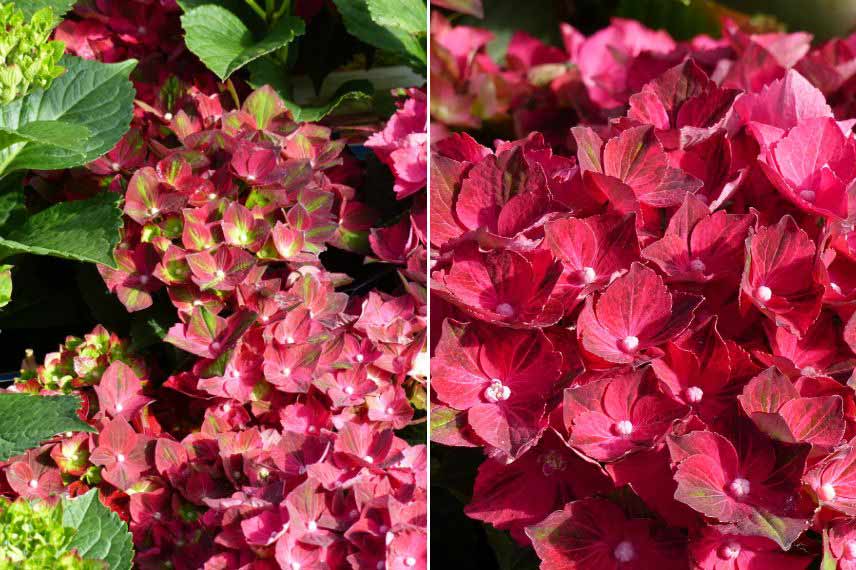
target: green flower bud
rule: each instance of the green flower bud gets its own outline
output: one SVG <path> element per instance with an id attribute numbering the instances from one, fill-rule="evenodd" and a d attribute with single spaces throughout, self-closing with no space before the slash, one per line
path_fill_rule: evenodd
<path id="1" fill-rule="evenodd" d="M 43 8 L 35 12 L 28 23 L 22 11 L 16 8 L 14 3 L 0 4 L 0 104 L 8 103 L 25 95 L 35 88 L 47 88 L 65 69 L 57 64 L 64 53 L 65 45 L 59 41 L 47 41 L 56 22 L 51 8 Z"/>

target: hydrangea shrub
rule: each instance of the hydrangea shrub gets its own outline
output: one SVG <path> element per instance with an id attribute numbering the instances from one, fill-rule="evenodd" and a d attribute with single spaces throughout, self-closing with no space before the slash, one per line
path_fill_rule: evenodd
<path id="1" fill-rule="evenodd" d="M 700 35 L 685 42 L 621 18 L 589 37 L 563 23 L 563 47 L 550 46 L 521 32 L 512 35 L 503 64 L 488 56 L 489 30 L 456 24 L 438 11 L 432 21 L 431 277 L 432 281 L 432 437 L 435 444 L 481 448 L 484 453 L 465 514 L 508 533 L 522 546 L 533 548 L 543 570 L 630 569 L 852 568 L 856 557 L 853 486 L 854 407 L 856 234 L 854 230 L 853 37 L 812 46 L 808 33 L 759 33 L 726 20 L 721 40 Z M 497 129 L 510 136 L 488 142 Z"/>
<path id="2" fill-rule="evenodd" d="M 66 204 L 107 194 L 122 206 L 121 238 L 113 253 L 116 265 L 98 264 L 106 298 L 113 295 L 132 324 L 129 338 L 99 325 L 88 334 L 68 337 L 58 350 L 42 358 L 29 355 L 11 392 L 79 397 L 79 415 L 92 432 L 63 432 L 0 465 L 3 493 L 47 506 L 92 492 L 126 522 L 133 536 L 135 569 L 425 569 L 427 561 L 427 451 L 424 434 L 427 381 L 427 271 L 426 236 L 427 95 L 424 88 L 395 89 L 393 116 L 360 113 L 357 125 L 333 116 L 319 123 L 300 121 L 277 85 L 255 84 L 241 69 L 223 84 L 189 51 L 182 38 L 181 7 L 170 2 L 136 3 L 94 2 L 80 5 L 55 31 L 73 55 L 106 63 L 135 58 L 141 62 L 131 78 L 137 93 L 131 128 L 111 150 L 80 169 L 28 171 L 25 181 L 42 199 Z M 277 8 L 307 22 L 335 10 L 312 2 L 284 3 Z"/>

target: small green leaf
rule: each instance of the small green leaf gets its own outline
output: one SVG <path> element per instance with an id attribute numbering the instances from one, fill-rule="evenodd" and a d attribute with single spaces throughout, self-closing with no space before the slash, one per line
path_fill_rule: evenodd
<path id="1" fill-rule="evenodd" d="M 131 535 L 126 525 L 115 512 L 103 505 L 99 499 L 97 489 L 93 489 L 85 494 L 73 499 L 63 499 L 63 526 L 75 528 L 76 532 L 69 547 L 75 549 L 82 558 L 106 561 L 109 565 L 110 570 L 130 570 L 134 553 Z"/>
<path id="2" fill-rule="evenodd" d="M 137 63 L 133 59 L 112 65 L 65 55 L 60 62 L 67 71 L 54 81 L 47 90 L 37 89 L 22 98 L 0 107 L 0 132 L 17 134 L 19 140 L 8 145 L 0 144 L 0 177 L 12 171 L 30 169 L 61 169 L 80 165 L 95 159 L 109 151 L 129 128 L 133 110 L 134 90 L 128 76 Z M 69 149 L 69 137 L 83 132 L 87 134 Z M 45 141 L 52 132 L 59 140 Z M 61 122 L 56 128 L 47 127 L 47 123 Z"/>
<path id="3" fill-rule="evenodd" d="M 288 16 L 280 18 L 261 41 L 256 41 L 250 30 L 241 19 L 225 8 L 212 4 L 192 8 L 180 17 L 186 36 L 186 43 L 189 49 L 200 58 L 205 65 L 223 80 L 227 78 L 235 71 L 251 61 L 286 45 L 305 32 L 305 26 L 303 20 L 297 17 Z"/>
<path id="4" fill-rule="evenodd" d="M 33 253 L 107 265 L 114 267 L 113 251 L 119 240 L 119 231 L 123 224 L 118 204 L 119 196 L 107 191 L 90 199 L 60 203 L 29 217 L 17 225 L 0 229 L 1 258 L 17 253 Z"/>
<path id="5" fill-rule="evenodd" d="M 83 154 L 78 151 L 79 143 L 89 137 L 89 130 L 83 125 L 58 121 L 37 121 L 23 125 L 18 130 L 6 129 L 0 129 L 0 150 L 16 143 L 25 142 L 39 143 L 48 146 L 55 146 L 63 150 L 71 151 L 80 155 L 81 159 L 85 159 Z"/>
<path id="6" fill-rule="evenodd" d="M 80 406 L 80 401 L 77 396 L 40 396 L 16 393 L 1 393 L 0 398 L 0 461 L 4 461 L 29 449 L 35 447 L 44 441 L 66 431 L 95 431 L 77 416 L 77 411 Z"/>
<path id="7" fill-rule="evenodd" d="M 13 286 L 11 273 L 13 266 L 9 265 L 0 265 L 0 308 L 4 307 L 11 301 Z"/>
<path id="8" fill-rule="evenodd" d="M 288 100 L 284 101 L 286 106 L 291 112 L 295 120 L 301 122 L 317 122 L 348 103 L 363 102 L 370 104 L 374 90 L 370 81 L 363 80 L 352 80 L 344 83 L 338 88 L 328 102 L 319 105 L 301 106 Z"/>

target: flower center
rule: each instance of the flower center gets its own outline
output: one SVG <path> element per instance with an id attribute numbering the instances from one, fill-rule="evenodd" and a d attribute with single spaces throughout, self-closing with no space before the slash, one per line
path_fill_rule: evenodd
<path id="1" fill-rule="evenodd" d="M 731 542 L 721 546 L 718 550 L 718 554 L 721 559 L 728 560 L 732 560 L 736 559 L 739 555 L 741 550 L 741 546 L 736 542 Z"/>
<path id="2" fill-rule="evenodd" d="M 173 114 L 170 112 L 166 112 L 163 116 L 166 121 L 171 121 L 173 118 Z"/>
<path id="3" fill-rule="evenodd" d="M 845 546 L 845 558 L 850 560 L 856 559 L 856 540 L 848 540 Z"/>
<path id="4" fill-rule="evenodd" d="M 816 197 L 816 193 L 811 190 L 807 189 L 800 191 L 799 195 L 801 199 L 807 202 L 812 203 L 814 202 Z"/>
<path id="5" fill-rule="evenodd" d="M 374 460 L 373 456 L 367 455 L 363 458 L 366 463 L 373 464 Z"/>
<path id="6" fill-rule="evenodd" d="M 613 425 L 613 432 L 617 435 L 624 437 L 626 437 L 632 434 L 634 427 L 631 421 L 627 420 L 621 420 Z"/>
<path id="7" fill-rule="evenodd" d="M 836 493 L 835 489 L 832 484 L 827 483 L 822 485 L 817 491 L 818 497 L 823 501 L 832 501 L 836 497 Z"/>
<path id="8" fill-rule="evenodd" d="M 596 271 L 591 267 L 584 267 L 582 270 L 582 278 L 585 283 L 589 284 L 595 281 L 597 277 Z"/>
<path id="9" fill-rule="evenodd" d="M 310 521 L 307 526 L 307 527 L 310 532 L 314 532 L 317 530 L 318 526 L 316 521 Z"/>
<path id="10" fill-rule="evenodd" d="M 697 403 L 701 401 L 703 397 L 704 393 L 700 387 L 696 386 L 692 386 L 686 389 L 686 397 L 689 402 L 693 403 Z"/>
<path id="11" fill-rule="evenodd" d="M 225 276 L 225 271 L 222 269 L 217 269 L 215 273 L 215 276 L 219 279 L 223 279 Z"/>
<path id="12" fill-rule="evenodd" d="M 37 479 L 33 479 L 29 481 L 29 487 L 34 489 L 38 487 L 38 481 Z"/>
<path id="13" fill-rule="evenodd" d="M 706 266 L 704 262 L 697 258 L 690 261 L 690 267 L 693 271 L 702 272 L 702 273 L 706 270 Z"/>
<path id="14" fill-rule="evenodd" d="M 616 560 L 620 562 L 628 562 L 632 560 L 636 557 L 635 549 L 632 543 L 628 541 L 621 541 L 615 548 L 613 553 Z"/>
<path id="15" fill-rule="evenodd" d="M 118 413 L 119 412 L 123 411 L 124 407 L 122 403 L 120 402 L 115 405 L 115 408 Z"/>
<path id="16" fill-rule="evenodd" d="M 840 295 L 842 294 L 842 290 L 840 286 L 836 283 L 832 282 L 830 282 L 830 287 L 835 293 Z"/>
<path id="17" fill-rule="evenodd" d="M 286 377 L 290 376 L 291 372 L 291 369 L 287 367 L 286 367 L 281 370 L 281 375 Z"/>
<path id="18" fill-rule="evenodd" d="M 553 475 L 556 472 L 564 471 L 567 467 L 567 462 L 557 451 L 551 451 L 541 456 L 539 460 L 542 464 L 542 471 L 544 475 L 548 477 Z"/>
<path id="19" fill-rule="evenodd" d="M 501 303 L 496 306 L 496 313 L 504 317 L 511 317 L 515 313 L 514 309 L 512 305 L 508 303 Z"/>
<path id="20" fill-rule="evenodd" d="M 484 395 L 487 400 L 491 402 L 495 402 L 507 400 L 510 397 L 511 391 L 509 387 L 504 385 L 499 379 L 493 378 L 490 385 L 485 390 Z"/>
<path id="21" fill-rule="evenodd" d="M 632 352 L 636 350 L 639 345 L 639 340 L 637 336 L 629 335 L 620 341 L 621 347 L 627 352 Z"/>
<path id="22" fill-rule="evenodd" d="M 117 461 L 120 463 L 124 463 L 126 459 L 125 455 L 120 453 L 120 454 L 117 455 Z"/>
<path id="23" fill-rule="evenodd" d="M 730 491 L 737 497 L 743 497 L 749 494 L 750 490 L 750 482 L 746 479 L 738 477 L 734 479 L 731 483 L 729 487 Z"/>
<path id="24" fill-rule="evenodd" d="M 409 567 L 413 567 L 416 563 L 416 559 L 411 556 L 409 556 L 405 558 L 404 562 L 405 566 Z"/>
<path id="25" fill-rule="evenodd" d="M 805 366 L 807 367 L 803 367 L 800 371 L 801 376 L 814 376 L 818 374 L 818 370 L 815 367 L 811 366 Z"/>
<path id="26" fill-rule="evenodd" d="M 363 362 L 365 358 L 363 354 L 357 354 L 355 357 L 356 361 L 361 363 L 362 362 Z"/>
<path id="27" fill-rule="evenodd" d="M 758 287 L 756 292 L 757 296 L 760 301 L 765 302 L 769 301 L 772 297 L 772 292 L 770 288 L 762 285 Z"/>
<path id="28" fill-rule="evenodd" d="M 354 388 L 351 386 L 347 386 L 344 390 L 348 395 L 352 395 L 354 392 Z"/>
<path id="29" fill-rule="evenodd" d="M 386 414 L 389 415 L 393 415 L 394 413 L 394 409 L 391 407 L 387 407 L 386 410 Z"/>

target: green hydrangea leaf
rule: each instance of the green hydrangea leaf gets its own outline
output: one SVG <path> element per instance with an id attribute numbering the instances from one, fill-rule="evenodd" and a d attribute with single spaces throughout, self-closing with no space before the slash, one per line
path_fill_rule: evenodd
<path id="1" fill-rule="evenodd" d="M 60 433 L 71 431 L 95 431 L 76 415 L 81 402 L 77 396 L 42 396 L 13 393 L 2 393 L 0 397 L 0 461 L 4 461 L 27 450 Z"/>
<path id="2" fill-rule="evenodd" d="M 16 170 L 31 169 L 61 169 L 80 165 L 95 159 L 109 151 L 129 128 L 133 110 L 134 89 L 129 79 L 130 72 L 136 65 L 135 59 L 111 65 L 70 56 L 63 56 L 61 63 L 67 71 L 54 81 L 47 90 L 37 89 L 26 96 L 0 108 L 0 130 L 7 133 L 17 133 L 25 139 L 0 149 L 0 176 Z M 45 122 L 61 122 L 54 132 L 59 138 L 60 145 L 55 140 L 48 143 L 33 135 L 38 132 L 42 138 L 49 134 Z M 83 133 L 86 128 L 87 136 L 78 142 L 75 148 L 66 148 L 70 132 Z M 29 133 L 29 139 L 20 134 Z"/>
<path id="3" fill-rule="evenodd" d="M 426 4 L 421 0 L 367 0 L 367 4 L 372 20 L 377 24 L 384 27 L 396 29 L 413 36 L 424 35 L 427 31 L 427 17 Z"/>
<path id="4" fill-rule="evenodd" d="M 66 150 L 79 155 L 81 160 L 85 159 L 84 154 L 78 150 L 80 140 L 85 140 L 89 135 L 89 130 L 83 125 L 58 121 L 36 121 L 22 126 L 17 130 L 7 129 L 0 129 L 0 150 L 17 143 L 26 142 L 36 143 L 48 146 L 54 146 L 61 150 Z"/>
<path id="5" fill-rule="evenodd" d="M 15 0 L 15 6 L 19 9 L 29 18 L 39 10 L 46 8 L 50 8 L 57 22 L 69 11 L 70 11 L 76 2 L 76 0 Z"/>
<path id="6" fill-rule="evenodd" d="M 256 59 L 288 44 L 305 32 L 305 24 L 301 18 L 289 16 L 280 18 L 264 38 L 257 41 L 248 27 L 239 17 L 225 8 L 211 3 L 193 8 L 182 15 L 181 20 L 186 37 L 187 46 L 206 66 L 223 80 L 227 78 L 236 70 Z"/>
<path id="7" fill-rule="evenodd" d="M 117 514 L 102 504 L 98 497 L 98 491 L 94 489 L 74 499 L 63 499 L 63 526 L 75 528 L 76 532 L 70 544 L 70 548 L 76 549 L 80 556 L 86 559 L 102 560 L 108 563 L 110 570 L 130 570 L 134 553 L 131 535 L 126 525 Z"/>
<path id="8" fill-rule="evenodd" d="M 118 206 L 119 196 L 108 191 L 89 199 L 59 203 L 29 217 L 17 224 L 0 228 L 0 259 L 16 253 L 29 253 L 52 256 L 87 262 L 93 262 L 114 267 L 113 251 L 120 238 L 119 230 L 122 226 L 121 212 Z"/>
<path id="9" fill-rule="evenodd" d="M 350 34 L 368 44 L 383 50 L 403 55 L 409 59 L 411 63 L 424 65 L 427 61 L 426 39 L 427 23 L 424 18 L 425 4 L 420 0 L 407 0 L 403 3 L 408 7 L 402 7 L 398 2 L 365 0 L 333 0 L 344 20 L 346 28 Z M 414 14 L 417 10 L 412 6 L 422 4 L 423 17 L 421 28 L 417 30 Z M 405 15 L 400 19 L 395 16 L 399 12 Z M 389 26 L 390 21 L 396 21 L 395 25 Z M 382 25 L 377 19 L 387 23 Z"/>

